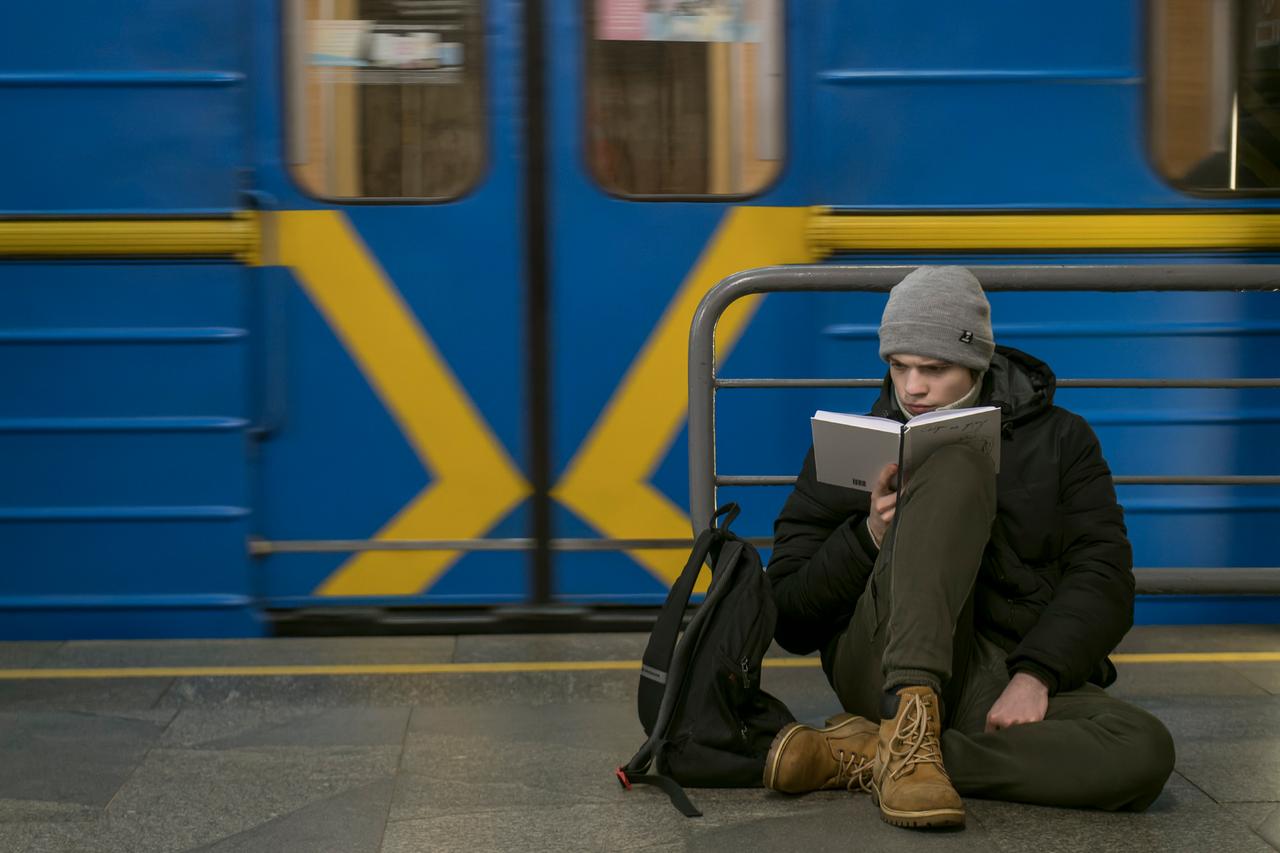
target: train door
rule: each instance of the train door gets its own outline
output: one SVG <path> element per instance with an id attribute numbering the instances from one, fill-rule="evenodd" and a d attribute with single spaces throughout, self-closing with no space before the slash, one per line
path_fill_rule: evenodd
<path id="1" fill-rule="evenodd" d="M 526 536 L 525 274 L 518 99 L 519 20 L 515 3 L 307 0 L 275 4 L 274 17 L 259 23 L 260 200 L 266 208 L 260 318 L 265 343 L 260 367 L 263 434 L 258 446 L 256 553 L 267 607 L 288 609 L 355 604 L 485 603 L 522 601 L 528 596 L 524 555 L 434 550 L 423 542 Z"/>
<path id="2" fill-rule="evenodd" d="M 647 548 L 639 541 L 690 536 L 685 434 L 687 349 L 690 321 L 700 297 L 721 278 L 741 269 L 807 260 L 803 237 L 804 209 L 798 206 L 801 171 L 791 161 L 796 140 L 790 131 L 788 85 L 799 81 L 787 68 L 804 64 L 803 52 L 791 48 L 803 34 L 804 11 L 778 0 L 743 3 L 625 2 L 621 0 L 555 0 L 547 33 L 549 269 L 552 336 L 548 384 L 553 400 L 550 470 L 556 538 L 629 540 L 636 546 L 624 550 L 564 551 L 555 553 L 552 592 L 559 601 L 593 604 L 659 602 L 686 559 L 681 549 Z M 752 315 L 753 305 L 744 305 L 720 325 L 720 345 L 727 353 Z"/>
<path id="3" fill-rule="evenodd" d="M 787 193 L 782 0 L 747 4 L 641 4 L 572 0 L 527 4 L 298 0 L 283 5 L 285 118 L 286 162 L 263 170 L 273 258 L 264 269 L 264 368 L 265 436 L 259 464 L 259 541 L 267 603 L 279 607 L 367 602 L 421 604 L 652 600 L 665 594 L 679 551 L 557 554 L 555 539 L 687 538 L 685 467 L 680 439 L 684 419 L 685 343 L 692 311 L 704 290 L 735 269 L 803 259 L 800 210 L 770 207 Z M 525 539 L 520 553 L 427 550 L 424 540 Z"/>
<path id="4" fill-rule="evenodd" d="M 655 602 L 684 561 L 679 549 L 617 548 L 617 541 L 689 537 L 684 428 L 687 336 L 692 312 L 705 290 L 734 270 L 807 259 L 796 169 L 789 169 L 784 33 L 797 31 L 782 0 L 747 3 L 636 3 L 572 0 L 530 4 L 298 0 L 282 5 L 283 50 L 284 144 L 263 135 L 262 203 L 269 207 L 262 319 L 264 432 L 259 463 L 259 555 L 268 606 Z M 748 304 L 721 324 L 721 343 L 730 347 L 752 314 Z M 439 550 L 439 540 L 522 540 L 500 544 L 460 542 L 458 550 Z M 263 125 L 283 121 L 269 99 L 258 108 Z M 564 540 L 586 540 L 590 552 L 564 550 Z M 273 73 L 269 46 L 261 46 L 266 80 Z"/>

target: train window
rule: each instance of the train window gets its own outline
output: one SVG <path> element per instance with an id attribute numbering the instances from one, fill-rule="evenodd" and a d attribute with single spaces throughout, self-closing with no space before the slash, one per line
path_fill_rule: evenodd
<path id="1" fill-rule="evenodd" d="M 478 0 L 289 0 L 292 26 L 290 122 L 290 159 L 302 187 L 315 195 L 339 199 L 443 199 L 460 196 L 478 181 L 484 166 L 483 89 L 483 31 Z"/>
<path id="2" fill-rule="evenodd" d="M 1158 0 L 1152 3 L 1151 132 L 1153 158 L 1160 173 L 1182 189 L 1207 192 L 1252 192 L 1280 189 L 1280 0 Z"/>
<path id="3" fill-rule="evenodd" d="M 769 184 L 782 168 L 783 146 L 781 0 L 584 0 L 586 29 L 586 153 L 592 172 L 605 190 L 627 196 L 740 196 L 759 192 Z"/>

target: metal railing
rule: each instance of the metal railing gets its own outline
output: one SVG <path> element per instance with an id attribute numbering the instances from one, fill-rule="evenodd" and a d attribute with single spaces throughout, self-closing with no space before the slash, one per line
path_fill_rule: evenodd
<path id="1" fill-rule="evenodd" d="M 734 274 L 711 289 L 697 308 L 691 327 L 689 358 L 689 447 L 690 513 L 694 531 L 705 528 L 715 508 L 717 486 L 774 486 L 794 483 L 795 476 L 749 475 L 722 475 L 717 471 L 715 452 L 715 398 L 720 389 L 775 388 L 878 388 L 882 379 L 718 378 L 716 374 L 715 323 L 735 300 L 751 295 L 778 292 L 886 292 L 917 265 L 869 266 L 774 266 Z M 1280 265 L 1077 266 L 970 266 L 987 291 L 1280 291 Z M 1280 594 L 1280 567 L 1236 568 L 1194 568 L 1135 569 L 1140 594 Z M 1059 388 L 1280 388 L 1280 378 L 1184 378 L 1138 379 L 1059 379 Z M 1116 485 L 1190 485 L 1245 486 L 1280 485 L 1280 475 L 1225 475 L 1221 476 L 1114 476 Z"/>

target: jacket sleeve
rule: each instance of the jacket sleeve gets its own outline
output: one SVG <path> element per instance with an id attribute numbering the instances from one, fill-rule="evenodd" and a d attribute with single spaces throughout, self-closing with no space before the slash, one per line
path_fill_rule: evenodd
<path id="1" fill-rule="evenodd" d="M 830 637 L 847 623 L 866 584 L 878 551 L 865 525 L 869 507 L 869 494 L 817 483 L 814 472 L 814 455 L 810 448 L 794 488 L 774 525 L 774 548 L 767 568 L 778 610 L 776 638 L 781 647 L 800 655 L 822 648 Z"/>
<path id="2" fill-rule="evenodd" d="M 1061 575 L 1050 602 L 1007 660 L 1010 671 L 1026 671 L 1048 681 L 1051 693 L 1071 691 L 1083 685 L 1133 625 L 1135 591 L 1131 548 L 1109 468 L 1094 432 L 1082 418 L 1070 413 L 1071 422 L 1060 444 L 1059 508 L 1062 537 Z"/>

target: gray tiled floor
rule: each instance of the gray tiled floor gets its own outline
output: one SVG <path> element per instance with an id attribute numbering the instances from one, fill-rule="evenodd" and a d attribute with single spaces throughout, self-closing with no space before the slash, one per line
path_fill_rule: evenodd
<path id="1" fill-rule="evenodd" d="M 321 675 L 183 675 L 161 678 L 0 679 L 0 851 L 7 853 L 151 853 L 277 851 L 368 853 L 523 851 L 980 850 L 1102 853 L 1112 849 L 1280 851 L 1280 663 L 1122 663 L 1115 693 L 1157 713 L 1173 732 L 1178 750 L 1177 771 L 1158 802 L 1144 814 L 1104 814 L 970 800 L 965 830 L 925 835 L 882 824 L 869 798 L 839 792 L 788 798 L 756 790 L 703 790 L 692 792 L 705 817 L 686 820 L 654 789 L 621 790 L 610 774 L 644 739 L 634 711 L 635 671 L 628 669 Z M 636 661 L 646 639 L 638 634 L 190 642 L 0 643 L 0 669 L 520 662 L 547 660 Z M 1120 651 L 1280 651 L 1280 627 L 1135 629 Z M 817 720 L 838 709 L 817 667 L 767 669 L 766 686 L 804 720 Z"/>

